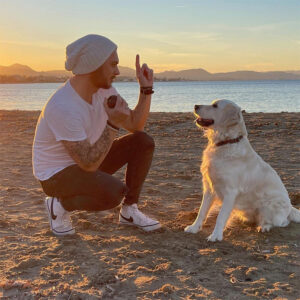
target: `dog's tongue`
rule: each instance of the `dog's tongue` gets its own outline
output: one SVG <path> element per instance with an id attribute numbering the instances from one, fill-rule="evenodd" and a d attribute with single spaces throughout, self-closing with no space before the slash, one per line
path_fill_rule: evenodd
<path id="1" fill-rule="evenodd" d="M 199 118 L 196 120 L 197 124 L 199 124 L 201 126 L 207 127 L 213 124 L 214 122 L 215 121 L 211 119 L 207 119 Z"/>

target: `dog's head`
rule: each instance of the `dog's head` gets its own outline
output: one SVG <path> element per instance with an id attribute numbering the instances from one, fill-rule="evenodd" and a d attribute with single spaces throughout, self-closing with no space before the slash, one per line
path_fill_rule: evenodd
<path id="1" fill-rule="evenodd" d="M 194 105 L 194 113 L 197 118 L 196 123 L 197 126 L 207 130 L 224 134 L 227 136 L 234 135 L 238 133 L 246 134 L 246 130 L 244 124 L 243 117 L 241 112 L 241 108 L 233 102 L 228 100 L 223 99 L 219 99 L 213 101 L 211 105 Z"/>

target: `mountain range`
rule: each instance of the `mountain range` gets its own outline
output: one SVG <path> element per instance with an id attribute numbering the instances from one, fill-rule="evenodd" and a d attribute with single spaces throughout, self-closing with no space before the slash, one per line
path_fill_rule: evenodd
<path id="1" fill-rule="evenodd" d="M 300 80 L 300 71 L 275 71 L 267 72 L 245 71 L 239 71 L 223 73 L 212 73 L 200 68 L 198 69 L 192 69 L 177 71 L 166 71 L 154 74 L 157 81 L 171 81 L 176 80 L 189 81 L 187 80 L 196 81 L 215 81 L 238 80 Z M 0 66 L 0 76 L 4 77 L 20 77 L 46 79 L 51 79 L 51 81 L 62 81 L 71 76 L 71 72 L 63 70 L 55 70 L 39 72 L 34 70 L 28 66 L 19 64 L 14 64 L 10 66 Z M 124 67 L 120 66 L 120 76 L 118 76 L 118 81 L 132 81 L 135 77 L 135 70 L 128 67 Z"/>

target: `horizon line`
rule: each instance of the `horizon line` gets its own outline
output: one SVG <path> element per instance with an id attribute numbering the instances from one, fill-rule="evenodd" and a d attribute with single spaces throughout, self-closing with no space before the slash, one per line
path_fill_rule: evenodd
<path id="1" fill-rule="evenodd" d="M 300 66 L 299 69 L 287 70 L 281 70 L 283 69 L 278 70 L 274 70 L 262 71 L 247 69 L 240 69 L 233 71 L 225 71 L 211 72 L 201 67 L 197 67 L 195 68 L 186 69 L 176 70 L 166 70 L 168 69 L 155 73 L 170 72 L 178 72 L 190 70 L 198 70 L 200 69 L 205 71 L 211 74 L 222 73 L 227 73 L 243 71 L 254 72 L 262 73 L 271 72 L 296 72 L 300 71 Z M 67 69 L 57 69 L 41 70 L 39 71 L 26 64 L 18 63 L 13 63 L 13 64 L 5 66 L 6 65 L 0 65 L 0 67 L 11 67 L 15 65 L 18 65 L 28 67 L 34 71 L 37 72 L 43 72 L 60 71 L 64 71 L 68 73 L 73 73 L 70 71 L 65 70 Z M 118 67 L 128 68 L 134 71 L 135 71 L 135 69 L 131 67 L 125 66 L 121 66 L 121 65 Z"/>

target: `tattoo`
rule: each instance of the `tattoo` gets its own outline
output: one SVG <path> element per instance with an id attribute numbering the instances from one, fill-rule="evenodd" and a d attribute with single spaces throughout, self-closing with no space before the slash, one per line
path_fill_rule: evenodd
<path id="1" fill-rule="evenodd" d="M 98 168 L 99 166 L 104 159 L 110 148 L 112 144 L 115 137 L 116 133 L 113 129 L 111 129 L 107 126 L 106 126 L 100 138 L 96 141 L 94 145 L 91 145 L 87 139 L 83 141 L 61 141 L 67 150 L 69 154 L 74 160 L 77 163 L 81 166 L 84 166 L 88 168 L 95 166 L 96 163 Z"/>

